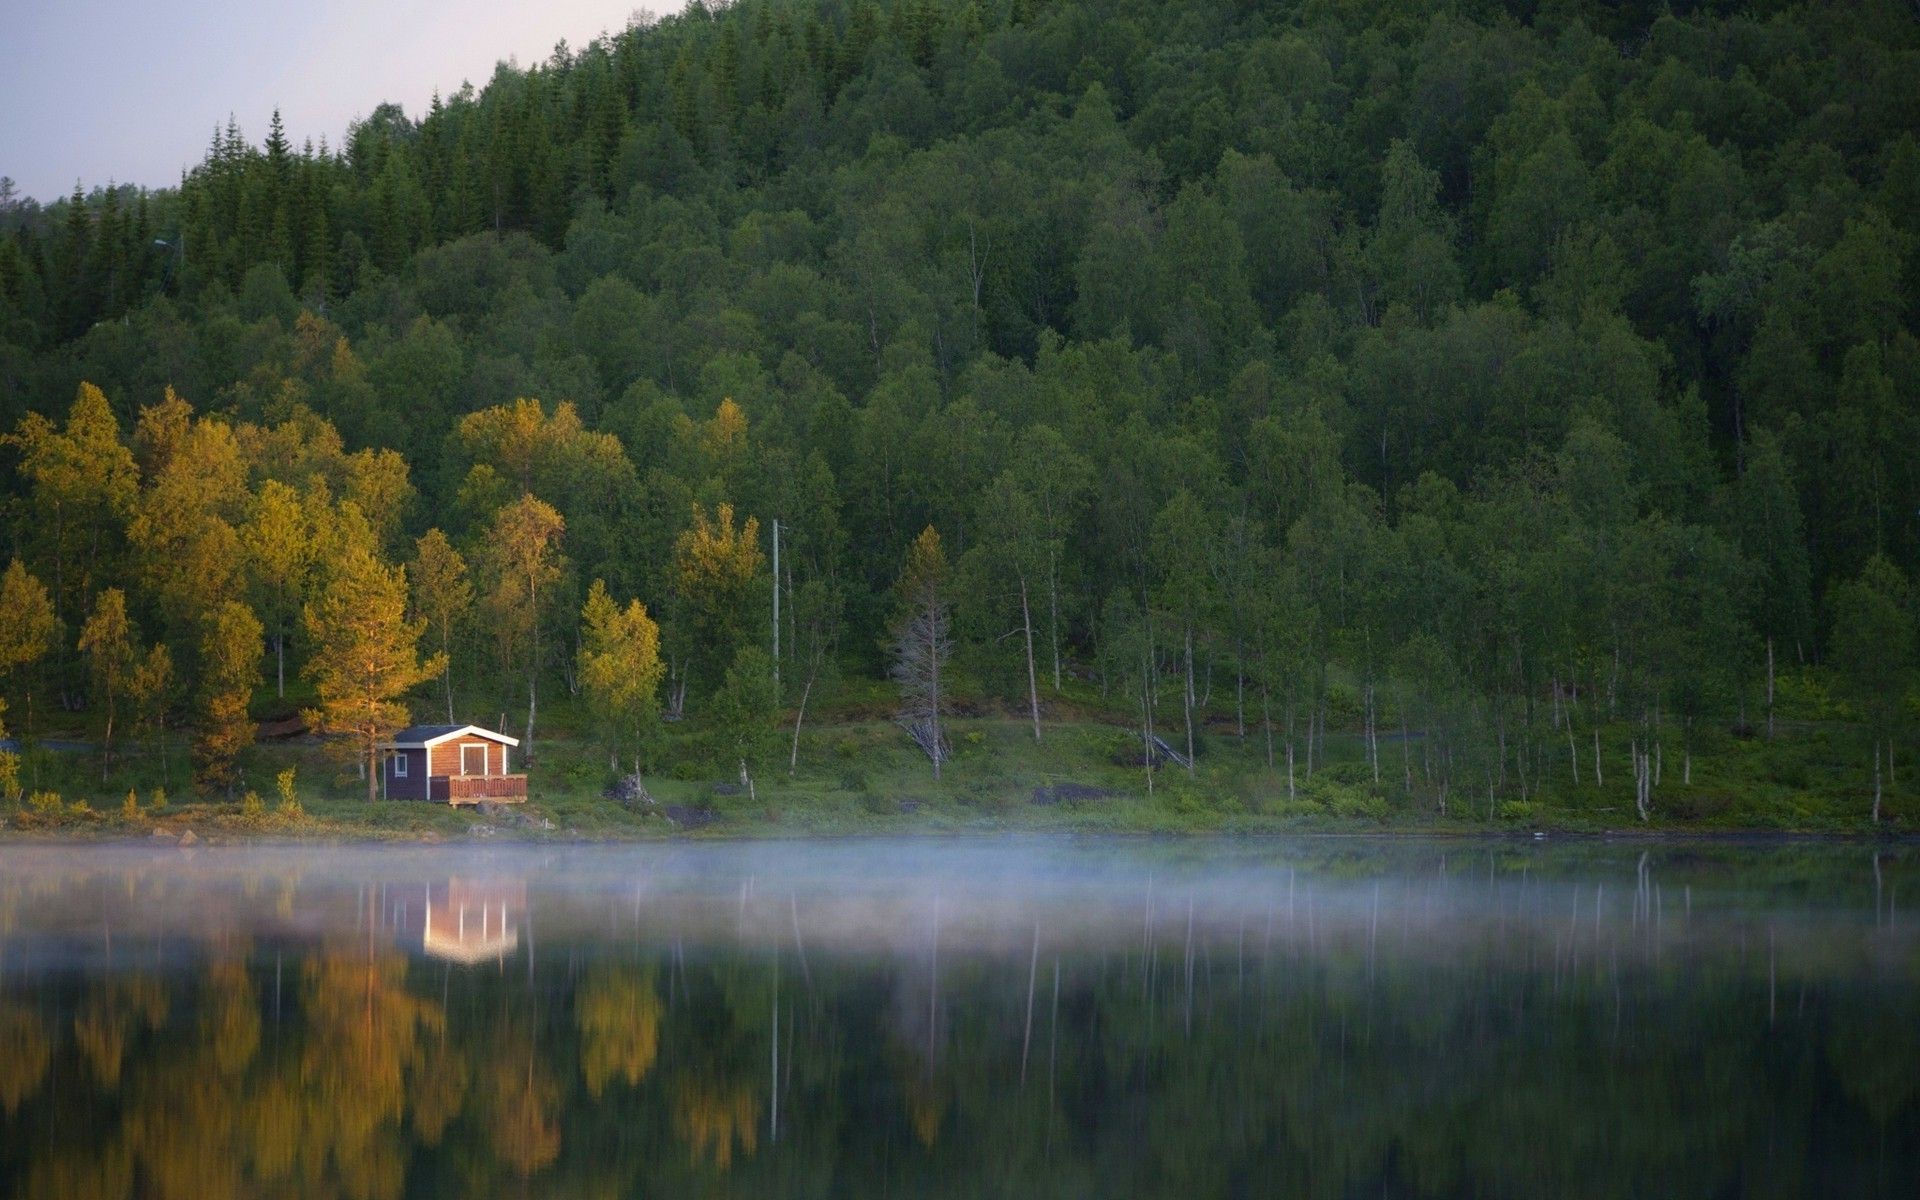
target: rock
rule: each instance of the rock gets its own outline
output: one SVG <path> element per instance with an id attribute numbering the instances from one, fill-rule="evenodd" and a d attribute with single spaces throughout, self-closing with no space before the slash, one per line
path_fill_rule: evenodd
<path id="1" fill-rule="evenodd" d="M 1078 783 L 1067 782 L 1054 785 L 1035 788 L 1030 797 L 1031 804 L 1043 806 L 1069 802 L 1089 801 L 1110 798 L 1114 794 L 1106 789 Z"/>
<path id="2" fill-rule="evenodd" d="M 681 805 L 666 805 L 661 810 L 668 820 L 678 827 L 684 829 L 697 829 L 713 823 L 717 818 L 715 811 L 710 808 L 698 808 Z"/>
<path id="3" fill-rule="evenodd" d="M 640 776 L 626 774 L 605 789 L 603 796 L 631 809 L 654 805 L 655 801 L 647 791 Z"/>
<path id="4" fill-rule="evenodd" d="M 189 847 L 196 844 L 201 840 L 193 831 L 189 829 L 180 836 L 176 844 L 183 848 Z"/>
<path id="5" fill-rule="evenodd" d="M 176 836 L 170 831 L 162 827 L 156 827 L 150 834 L 151 841 L 173 844 L 176 840 Z"/>

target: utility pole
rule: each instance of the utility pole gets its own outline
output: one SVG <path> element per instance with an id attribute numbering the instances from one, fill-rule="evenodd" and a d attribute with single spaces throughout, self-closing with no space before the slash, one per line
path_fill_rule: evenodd
<path id="1" fill-rule="evenodd" d="M 777 518 L 772 521 L 772 646 L 773 678 L 778 690 L 780 677 L 780 522 Z"/>

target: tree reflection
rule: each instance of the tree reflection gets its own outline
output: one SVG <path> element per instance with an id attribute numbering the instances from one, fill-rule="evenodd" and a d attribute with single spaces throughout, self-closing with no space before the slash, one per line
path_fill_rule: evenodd
<path id="1" fill-rule="evenodd" d="M 259 1196 L 754 1194 L 1451 1195 L 1900 1194 L 1920 1156 L 1920 964 L 1914 934 L 1812 910 L 1708 916 L 1630 889 L 1518 886 L 1460 903 L 1455 882 L 1374 884 L 1373 880 L 1288 891 L 1268 912 L 1130 900 L 1076 934 L 1035 934 L 1030 913 L 1003 924 L 949 914 L 936 961 L 917 913 L 897 940 L 834 941 L 824 917 L 783 895 L 761 915 L 739 899 L 608 920 L 599 906 L 527 920 L 526 897 L 475 882 L 464 927 L 451 890 L 426 897 L 454 918 L 453 939 L 428 944 L 429 917 L 394 915 L 427 893 L 394 889 L 325 898 L 263 885 L 264 923 L 193 909 L 204 925 L 166 954 L 121 944 L 6 973 L 0 996 L 0 1195 L 212 1199 Z M 486 956 L 435 956 L 463 931 L 489 944 Z M 272 923 L 303 920 L 327 933 L 293 938 Z M 495 949 L 506 927 L 521 935 L 510 954 Z"/>

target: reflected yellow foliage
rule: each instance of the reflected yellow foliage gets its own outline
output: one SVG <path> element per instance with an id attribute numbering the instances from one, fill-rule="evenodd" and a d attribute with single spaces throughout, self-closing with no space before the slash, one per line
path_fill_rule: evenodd
<path id="1" fill-rule="evenodd" d="M 437 1005 L 408 993 L 405 984 L 406 960 L 396 953 L 343 949 L 309 959 L 303 966 L 303 1006 L 311 1033 L 301 1060 L 302 1093 L 306 1100 L 303 1136 L 312 1143 L 302 1151 L 310 1175 L 328 1163 L 351 1195 L 371 1197 L 397 1195 L 404 1173 L 396 1136 L 405 1106 L 407 1072 L 422 1058 L 421 1033 L 441 1031 L 445 1017 Z"/>
<path id="2" fill-rule="evenodd" d="M 133 1195 L 132 1160 L 123 1146 L 109 1145 L 85 1156 L 58 1156 L 36 1160 L 18 1194 L 22 1200 L 116 1200 Z"/>
<path id="3" fill-rule="evenodd" d="M 44 1077 L 50 1057 L 50 1045 L 46 1030 L 35 1012 L 20 1006 L 0 1005 L 0 1110 L 10 1117 L 16 1112 L 22 1101 L 35 1092 Z"/>
<path id="4" fill-rule="evenodd" d="M 213 1047 L 215 1066 L 222 1075 L 235 1076 L 243 1072 L 251 1061 L 259 1045 L 260 1023 L 257 991 L 242 965 L 236 961 L 225 961 L 211 966 L 205 986 L 206 994 L 201 1019 L 202 1038 Z"/>
<path id="5" fill-rule="evenodd" d="M 560 1126 L 554 1112 L 560 1097 L 553 1081 L 535 1066 L 532 1052 L 496 1062 L 492 1092 L 495 1104 L 491 1126 L 495 1150 L 501 1161 L 521 1176 L 529 1176 L 553 1162 L 558 1156 L 561 1140 Z"/>
<path id="6" fill-rule="evenodd" d="M 916 1136 L 923 1146 L 931 1148 L 936 1141 L 948 1107 L 949 1099 L 946 1089 L 926 1072 L 914 1071 L 907 1075 L 904 1086 L 908 1116 Z"/>
<path id="7" fill-rule="evenodd" d="M 446 1127 L 464 1108 L 469 1079 L 469 1070 L 463 1058 L 441 1045 L 428 1053 L 422 1066 L 409 1077 L 412 1128 L 421 1141 L 428 1145 L 437 1145 Z"/>
<path id="8" fill-rule="evenodd" d="M 691 1162 L 709 1161 L 721 1173 L 730 1169 L 736 1146 L 744 1154 L 752 1154 L 757 1148 L 758 1102 L 745 1084 L 724 1084 L 706 1077 L 682 1076 L 675 1086 L 672 1107 L 674 1132 L 688 1145 Z"/>
<path id="9" fill-rule="evenodd" d="M 591 973 L 583 983 L 576 1001 L 576 1018 L 581 1034 L 582 1071 L 589 1093 L 598 1098 L 608 1082 L 618 1076 L 630 1086 L 637 1084 L 651 1068 L 657 1056 L 659 1027 L 662 1006 L 650 972 L 633 969 L 600 968 Z"/>
<path id="10" fill-rule="evenodd" d="M 167 995 L 157 981 L 145 977 L 135 977 L 94 987 L 74 1019 L 75 1040 L 94 1080 L 104 1089 L 111 1091 L 118 1087 L 126 1044 L 135 1022 L 148 1029 L 157 1028 L 165 1021 L 169 1007 Z"/>

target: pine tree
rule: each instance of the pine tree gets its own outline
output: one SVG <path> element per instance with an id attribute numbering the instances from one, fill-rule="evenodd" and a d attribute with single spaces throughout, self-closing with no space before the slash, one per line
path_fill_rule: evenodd
<path id="1" fill-rule="evenodd" d="M 943 762 L 951 755 L 944 731 L 945 697 L 944 675 L 952 649 L 949 606 L 946 596 L 947 563 L 937 531 L 929 525 L 917 538 L 909 550 L 905 567 L 896 587 L 897 612 L 893 625 L 891 676 L 899 686 L 902 703 L 898 721 L 929 756 L 936 781 L 940 778 Z"/>
<path id="2" fill-rule="evenodd" d="M 418 657 L 417 644 L 426 622 L 407 620 L 407 590 L 403 572 L 382 563 L 366 548 L 355 548 L 337 564 L 320 595 L 305 607 L 305 626 L 315 651 L 304 672 L 313 681 L 320 705 L 303 713 L 305 721 L 318 731 L 345 736 L 352 755 L 364 765 L 369 802 L 377 799 L 381 744 L 408 721 L 407 707 L 398 700 L 407 690 L 442 673 L 445 656 L 436 655 L 423 662 Z"/>

